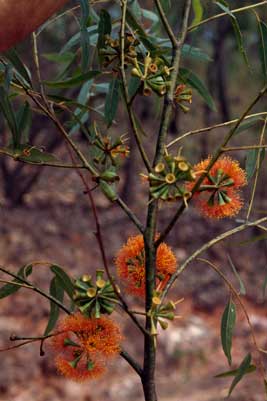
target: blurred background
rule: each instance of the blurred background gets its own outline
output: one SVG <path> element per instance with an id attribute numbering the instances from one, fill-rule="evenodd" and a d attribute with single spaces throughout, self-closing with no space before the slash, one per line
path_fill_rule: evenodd
<path id="1" fill-rule="evenodd" d="M 49 261 L 61 266 L 74 277 L 84 273 L 93 273 L 96 268 L 102 268 L 101 258 L 94 235 L 95 228 L 91 210 L 76 172 L 63 169 L 29 166 L 1 156 L 0 161 L 1 221 L 0 264 L 14 271 L 31 261 Z M 229 292 L 219 277 L 203 263 L 194 262 L 179 278 L 171 293 L 171 299 L 175 300 L 184 297 L 184 302 L 179 305 L 178 314 L 182 316 L 169 325 L 169 329 L 160 334 L 158 344 L 158 383 L 159 399 L 163 401 L 221 401 L 226 395 L 232 378 L 214 379 L 215 375 L 229 369 L 220 344 L 220 323 L 222 312 L 229 298 Z M 176 107 L 169 131 L 169 142 L 185 132 L 238 118 L 264 85 L 259 58 L 259 34 L 256 15 L 251 11 L 237 15 L 249 61 L 249 68 L 240 55 L 232 25 L 227 16 L 213 21 L 188 35 L 187 44 L 201 50 L 205 56 L 199 58 L 183 57 L 182 66 L 193 70 L 205 84 L 213 98 L 217 110 L 211 110 L 195 90 L 190 112 L 185 114 Z M 39 357 L 39 347 L 37 343 L 14 351 L 1 353 L 0 396 L 1 401 L 102 401 L 142 400 L 141 386 L 138 378 L 124 360 L 119 359 L 112 364 L 107 375 L 100 380 L 81 385 L 68 381 L 56 374 L 48 350 L 44 356 Z M 267 272 L 267 236 L 258 228 L 252 228 L 210 249 L 205 256 L 222 270 L 238 289 L 239 283 L 231 267 L 231 260 L 240 275 L 246 289 L 245 303 L 261 348 L 267 348 L 267 320 L 264 288 Z M 9 346 L 9 335 L 33 336 L 42 334 L 49 314 L 49 304 L 37 294 L 22 288 L 18 293 L 1 301 L 0 330 L 0 348 Z M 245 192 L 245 205 L 238 218 L 213 221 L 204 218 L 192 207 L 183 215 L 168 238 L 179 262 L 185 260 L 193 251 L 215 236 L 235 226 L 245 218 L 253 184 L 253 176 Z M 144 169 L 132 138 L 128 121 L 122 105 L 120 105 L 113 125 L 109 130 L 110 135 L 128 134 L 131 154 L 122 166 L 119 188 L 122 199 L 134 210 L 141 220 L 145 222 L 146 188 L 139 175 Z M 46 54 L 57 53 L 78 30 L 77 18 L 79 11 L 75 10 L 47 26 L 38 38 L 42 79 L 53 80 L 58 75 L 58 66 Z M 95 197 L 99 212 L 106 250 L 111 268 L 115 275 L 114 260 L 117 252 L 129 236 L 137 234 L 136 229 L 115 204 L 111 204 L 96 190 Z M 188 137 L 172 148 L 174 152 L 183 145 L 183 152 L 193 164 L 208 156 L 218 145 L 229 128 L 221 128 Z M 54 153 L 62 159 L 69 159 L 66 148 L 52 123 L 41 114 L 33 114 L 30 136 L 31 143 L 44 145 L 47 151 Z M 143 126 L 146 151 L 152 156 L 159 123 L 161 107 L 157 99 L 140 97 L 133 104 Z M 249 328 L 242 311 L 238 309 L 238 320 L 234 336 L 233 353 L 234 366 L 238 366 L 246 353 L 251 351 L 255 359 Z M 253 373 L 245 378 L 232 395 L 232 401 L 259 401 L 263 399 L 263 386 L 257 374 Z M 127 336 L 123 346 L 141 361 L 142 340 L 130 322 L 120 312 L 115 314 Z M 251 221 L 267 214 L 265 158 L 263 159 Z M 103 132 L 107 129 L 100 121 L 106 92 L 95 87 L 89 100 L 91 111 L 87 117 L 88 124 L 98 121 Z M 260 119 L 232 139 L 231 145 L 246 145 L 258 143 L 262 123 Z M 34 281 L 43 288 L 48 288 L 51 277 L 47 267 L 41 265 L 34 271 Z M 33 69 L 31 38 L 16 48 L 26 64 Z M 177 208 L 176 204 L 164 205 L 160 208 L 159 230 L 165 226 Z M 179 28 L 181 6 L 183 1 L 171 1 L 170 19 L 174 27 Z M 94 4 L 95 12 L 105 7 L 115 19 L 119 10 L 114 1 Z M 86 153 L 88 145 L 77 127 L 72 135 Z M 206 16 L 221 12 L 210 0 L 204 3 Z M 245 168 L 248 156 L 246 150 L 231 154 Z M 251 1 L 233 0 L 229 3 L 232 9 L 251 4 Z M 5 142 L 8 130 L 0 116 L 1 142 Z M 257 8 L 257 13 L 264 22 L 267 17 L 267 6 Z M 266 108 L 266 98 L 253 109 L 255 113 Z M 142 0 L 141 7 L 153 10 L 153 2 Z M 133 307 L 141 305 L 135 299 L 127 297 Z M 78 96 L 77 89 L 71 89 L 67 96 Z M 148 25 L 152 23 L 141 15 L 140 21 Z M 62 112 L 61 121 L 67 124 L 67 115 Z M 78 4 L 70 1 L 68 7 Z"/>

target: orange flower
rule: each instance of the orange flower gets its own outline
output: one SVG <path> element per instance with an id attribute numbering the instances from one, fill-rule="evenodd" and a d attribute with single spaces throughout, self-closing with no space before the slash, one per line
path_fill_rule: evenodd
<path id="1" fill-rule="evenodd" d="M 239 189 L 243 186 L 247 184 L 246 174 L 244 170 L 240 167 L 238 162 L 228 157 L 222 157 L 214 164 L 209 173 L 202 183 L 198 192 L 196 193 L 197 205 L 201 212 L 204 216 L 217 219 L 234 216 L 239 212 L 243 205 L 242 199 L 240 195 Z M 196 173 L 201 173 L 205 171 L 211 159 L 210 157 L 193 167 Z M 195 183 L 189 183 L 187 187 L 190 191 Z"/>
<path id="2" fill-rule="evenodd" d="M 57 330 L 59 334 L 52 337 L 51 343 L 52 347 L 57 354 L 55 361 L 58 371 L 68 378 L 77 381 L 84 381 L 90 379 L 97 378 L 105 372 L 105 365 L 107 360 L 117 355 L 120 351 L 120 343 L 122 339 L 118 326 L 112 321 L 106 317 L 102 317 L 98 319 L 94 318 L 88 318 L 79 313 L 68 316 L 59 323 Z"/>
<path id="3" fill-rule="evenodd" d="M 115 260 L 117 270 L 119 277 L 123 280 L 126 285 L 126 291 L 131 294 L 143 297 L 145 293 L 145 259 L 144 240 L 142 234 L 129 238 L 126 244 L 119 251 Z M 158 246 L 156 258 L 157 279 L 159 284 L 164 282 L 165 286 L 171 274 L 175 273 L 177 261 L 175 256 L 169 247 L 164 242 Z"/>

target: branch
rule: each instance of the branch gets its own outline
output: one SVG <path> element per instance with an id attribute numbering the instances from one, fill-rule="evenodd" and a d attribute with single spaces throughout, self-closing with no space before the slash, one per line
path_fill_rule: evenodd
<path id="1" fill-rule="evenodd" d="M 213 16 L 203 20 L 196 24 L 192 25 L 188 28 L 188 32 L 189 32 L 202 25 L 209 22 L 222 17 L 229 15 L 230 14 L 226 12 L 222 12 L 224 13 L 217 14 Z M 254 4 L 239 8 L 231 10 L 228 10 L 233 14 L 239 13 L 241 12 L 259 7 L 267 4 L 267 0 L 264 0 L 264 1 Z"/>
<path id="2" fill-rule="evenodd" d="M 128 363 L 135 371 L 141 378 L 143 374 L 143 371 L 141 367 L 132 357 L 129 353 L 124 350 L 123 349 L 120 353 L 120 354 Z"/>
<path id="3" fill-rule="evenodd" d="M 35 286 L 27 280 L 13 273 L 1 266 L 0 267 L 0 271 L 14 278 L 23 284 L 26 284 L 22 287 L 28 288 L 38 293 L 49 300 L 53 302 L 65 312 L 68 314 L 70 314 L 71 313 L 69 309 L 62 303 L 54 297 L 47 293 L 41 289 Z M 16 283 L 13 282 L 11 283 L 16 285 Z"/>
<path id="4" fill-rule="evenodd" d="M 246 229 L 252 227 L 258 226 L 262 223 L 267 222 L 267 216 L 257 220 L 253 222 L 247 222 L 233 229 L 227 231 L 214 238 L 195 251 L 191 256 L 186 259 L 172 276 L 165 288 L 163 294 L 162 300 L 163 300 L 172 286 L 175 281 L 178 277 L 187 267 L 187 266 L 201 254 L 218 243 L 233 235 Z"/>
<path id="5" fill-rule="evenodd" d="M 169 23 L 165 13 L 162 7 L 162 5 L 160 0 L 155 0 L 156 7 L 160 16 L 160 18 L 169 37 L 172 43 L 173 47 L 174 48 L 176 48 L 178 46 L 178 42 L 174 33 Z"/>
<path id="6" fill-rule="evenodd" d="M 236 119 L 225 122 L 216 124 L 211 126 L 189 131 L 176 138 L 173 140 L 168 144 L 165 146 L 168 148 L 172 146 L 189 136 L 199 134 L 206 132 L 211 131 L 217 128 L 224 127 L 229 126 L 227 125 L 232 125 L 237 122 L 238 122 L 239 119 Z M 255 117 L 263 115 L 267 115 L 267 112 L 261 112 L 253 114 L 248 115 L 243 119 L 246 120 Z"/>

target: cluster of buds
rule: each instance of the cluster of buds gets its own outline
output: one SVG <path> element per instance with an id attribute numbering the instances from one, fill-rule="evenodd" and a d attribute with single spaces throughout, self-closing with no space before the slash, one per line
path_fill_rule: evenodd
<path id="1" fill-rule="evenodd" d="M 82 276 L 75 281 L 75 287 L 74 300 L 75 304 L 78 308 L 82 314 L 91 317 L 100 318 L 101 314 L 111 314 L 115 307 L 117 301 L 117 297 L 111 282 L 103 279 L 104 271 L 102 270 L 96 270 L 96 279 L 94 283 L 90 275 L 86 274 Z"/>
<path id="2" fill-rule="evenodd" d="M 182 198 L 185 203 L 191 197 L 191 193 L 188 189 L 186 183 L 196 180 L 196 175 L 191 165 L 179 152 L 177 156 L 172 156 L 166 150 L 163 160 L 155 166 L 153 171 L 146 177 L 150 184 L 150 193 L 153 199 L 160 199 L 164 201 L 173 201 Z"/>
<path id="3" fill-rule="evenodd" d="M 128 157 L 129 153 L 130 153 L 129 148 L 125 143 L 127 140 L 124 135 L 114 139 L 109 136 L 104 136 L 99 132 L 95 129 L 96 132 L 95 137 L 92 143 L 95 148 L 94 163 L 102 165 L 106 165 L 111 163 L 113 166 L 117 166 L 120 159 Z"/>
<path id="4" fill-rule="evenodd" d="M 192 101 L 192 90 L 189 88 L 184 84 L 179 84 L 176 88 L 174 95 L 174 102 L 181 108 L 184 113 L 187 113 L 190 109 L 189 107 L 184 104 L 185 103 L 191 105 Z"/>
<path id="5" fill-rule="evenodd" d="M 170 85 L 170 79 L 169 81 L 170 73 L 170 69 L 161 58 L 158 57 L 154 59 L 150 58 L 150 54 L 147 54 L 144 58 L 144 62 L 142 63 L 138 62 L 137 58 L 134 59 L 134 66 L 131 71 L 131 75 L 140 79 L 142 83 L 141 89 L 143 96 L 150 96 L 153 92 L 160 96 L 165 95 Z"/>
<path id="6" fill-rule="evenodd" d="M 182 299 L 178 300 L 177 302 L 169 301 L 165 304 L 161 302 L 161 298 L 162 292 L 155 290 L 153 295 L 152 302 L 152 306 L 147 315 L 151 318 L 151 335 L 156 337 L 157 333 L 157 322 L 164 331 L 168 328 L 168 321 L 173 321 L 177 316 L 175 315 L 176 305 L 184 300 Z"/>
<path id="7" fill-rule="evenodd" d="M 119 62 L 121 55 L 121 48 L 119 39 L 114 39 L 107 35 L 106 34 L 105 43 L 105 48 L 100 50 L 100 54 L 104 57 L 104 61 L 103 66 L 106 67 L 115 62 Z M 139 40 L 134 37 L 131 33 L 126 33 L 125 36 L 124 50 L 125 64 L 132 64 L 134 59 L 137 57 L 136 47 L 140 44 Z"/>

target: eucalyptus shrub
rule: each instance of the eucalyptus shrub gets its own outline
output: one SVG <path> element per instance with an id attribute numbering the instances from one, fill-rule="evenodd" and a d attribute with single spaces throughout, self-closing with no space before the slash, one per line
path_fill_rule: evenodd
<path id="1" fill-rule="evenodd" d="M 157 401 L 157 393 L 155 379 L 157 344 L 161 329 L 166 330 L 176 315 L 177 301 L 169 298 L 169 291 L 181 274 L 196 260 L 206 264 L 220 276 L 231 293 L 221 319 L 221 344 L 231 369 L 218 376 L 233 376 L 228 395 L 246 374 L 256 371 L 261 375 L 265 394 L 267 386 L 263 356 L 265 351 L 260 348 L 248 315 L 243 303 L 244 285 L 239 276 L 240 290 L 236 288 L 214 262 L 199 257 L 216 244 L 254 226 L 266 232 L 267 215 L 256 220 L 251 219 L 258 182 L 265 154 L 265 131 L 267 119 L 261 100 L 267 91 L 267 57 L 266 48 L 267 26 L 260 16 L 261 9 L 266 9 L 266 1 L 254 2 L 233 10 L 226 1 L 185 0 L 180 2 L 169 0 L 138 1 L 134 0 L 79 1 L 48 21 L 32 34 L 33 68 L 15 48 L 10 48 L 62 6 L 64 1 L 43 1 L 39 11 L 35 1 L 0 2 L 0 25 L 5 27 L 1 41 L 0 74 L 0 108 L 9 136 L 0 150 L 2 157 L 11 158 L 17 162 L 41 167 L 48 166 L 57 169 L 75 170 L 87 196 L 95 220 L 96 238 L 100 251 L 103 269 L 96 270 L 93 276 L 86 273 L 79 277 L 73 277 L 66 269 L 48 262 L 52 277 L 49 292 L 31 282 L 30 276 L 36 266 L 35 262 L 26 264 L 16 273 L 0 266 L 4 284 L 0 290 L 0 298 L 10 296 L 22 288 L 33 290 L 50 301 L 50 315 L 42 336 L 27 338 L 12 336 L 9 340 L 18 342 L 15 347 L 34 342 L 49 343 L 48 351 L 55 360 L 57 370 L 68 378 L 79 381 L 92 380 L 102 375 L 108 368 L 108 361 L 118 355 L 126 360 L 140 378 L 145 401 Z M 206 50 L 192 46 L 192 35 L 204 35 L 212 21 L 220 18 L 229 19 L 232 25 L 240 58 L 251 77 L 249 59 L 246 52 L 238 17 L 252 11 L 255 22 L 255 31 L 261 66 L 261 78 L 265 83 L 254 98 L 248 99 L 246 108 L 237 119 L 179 134 L 170 141 L 167 137 L 171 120 L 176 108 L 189 119 L 194 105 L 193 98 L 201 97 L 210 109 L 216 110 L 215 102 L 195 70 L 200 62 L 212 62 Z M 243 207 L 244 219 L 236 219 L 233 228 L 204 243 L 183 261 L 179 261 L 166 241 L 175 224 L 194 207 L 207 219 L 219 219 L 235 217 Z M 146 220 L 142 221 L 121 198 L 118 191 L 121 169 L 126 158 L 131 159 L 132 150 L 117 123 L 122 118 L 129 121 L 134 142 L 143 164 L 141 171 L 131 171 L 142 178 L 145 195 Z M 115 256 L 116 276 L 109 265 L 95 193 L 101 193 L 128 216 L 135 229 Z M 45 54 L 46 59 L 57 65 L 57 75 L 44 80 L 40 61 L 39 40 L 47 28 L 52 29 L 54 23 L 70 15 L 80 22 L 78 29 L 55 53 Z M 67 146 L 70 160 L 62 160 L 34 142 L 34 136 L 29 136 L 31 117 L 34 113 L 45 115 L 54 125 L 56 134 L 61 136 Z M 236 303 L 240 304 L 249 324 L 257 357 L 252 361 L 252 354 L 245 355 L 237 368 L 232 367 L 232 341 L 236 317 Z M 195 165 L 190 156 L 185 156 L 181 144 L 186 148 L 186 139 L 213 131 L 221 127 L 229 127 L 228 133 L 219 140 L 213 153 Z M 127 352 L 127 340 L 115 322 L 114 313 L 118 308 L 125 312 L 125 319 L 132 319 L 144 341 L 143 364 Z M 157 133 L 148 139 L 143 134 L 143 123 L 138 114 L 137 104 L 150 97 L 159 110 Z M 232 137 L 256 124 L 260 124 L 260 135 L 253 145 L 231 146 Z M 247 161 L 245 170 L 229 155 L 233 151 L 247 151 Z M 170 220 L 164 219 L 164 226 L 159 228 L 158 221 L 171 202 L 174 212 Z M 128 303 L 132 296 L 144 305 L 139 311 L 133 311 Z M 251 197 L 244 202 L 243 187 L 251 182 Z M 28 13 L 29 19 L 28 26 L 21 24 L 21 12 Z M 98 107 L 93 104 L 98 95 L 105 101 Z M 83 147 L 77 137 L 80 132 L 87 142 Z M 185 59 L 190 59 L 191 70 L 186 67 Z M 253 109 L 259 102 L 261 109 L 255 113 Z M 59 318 L 60 311 L 66 315 Z"/>

